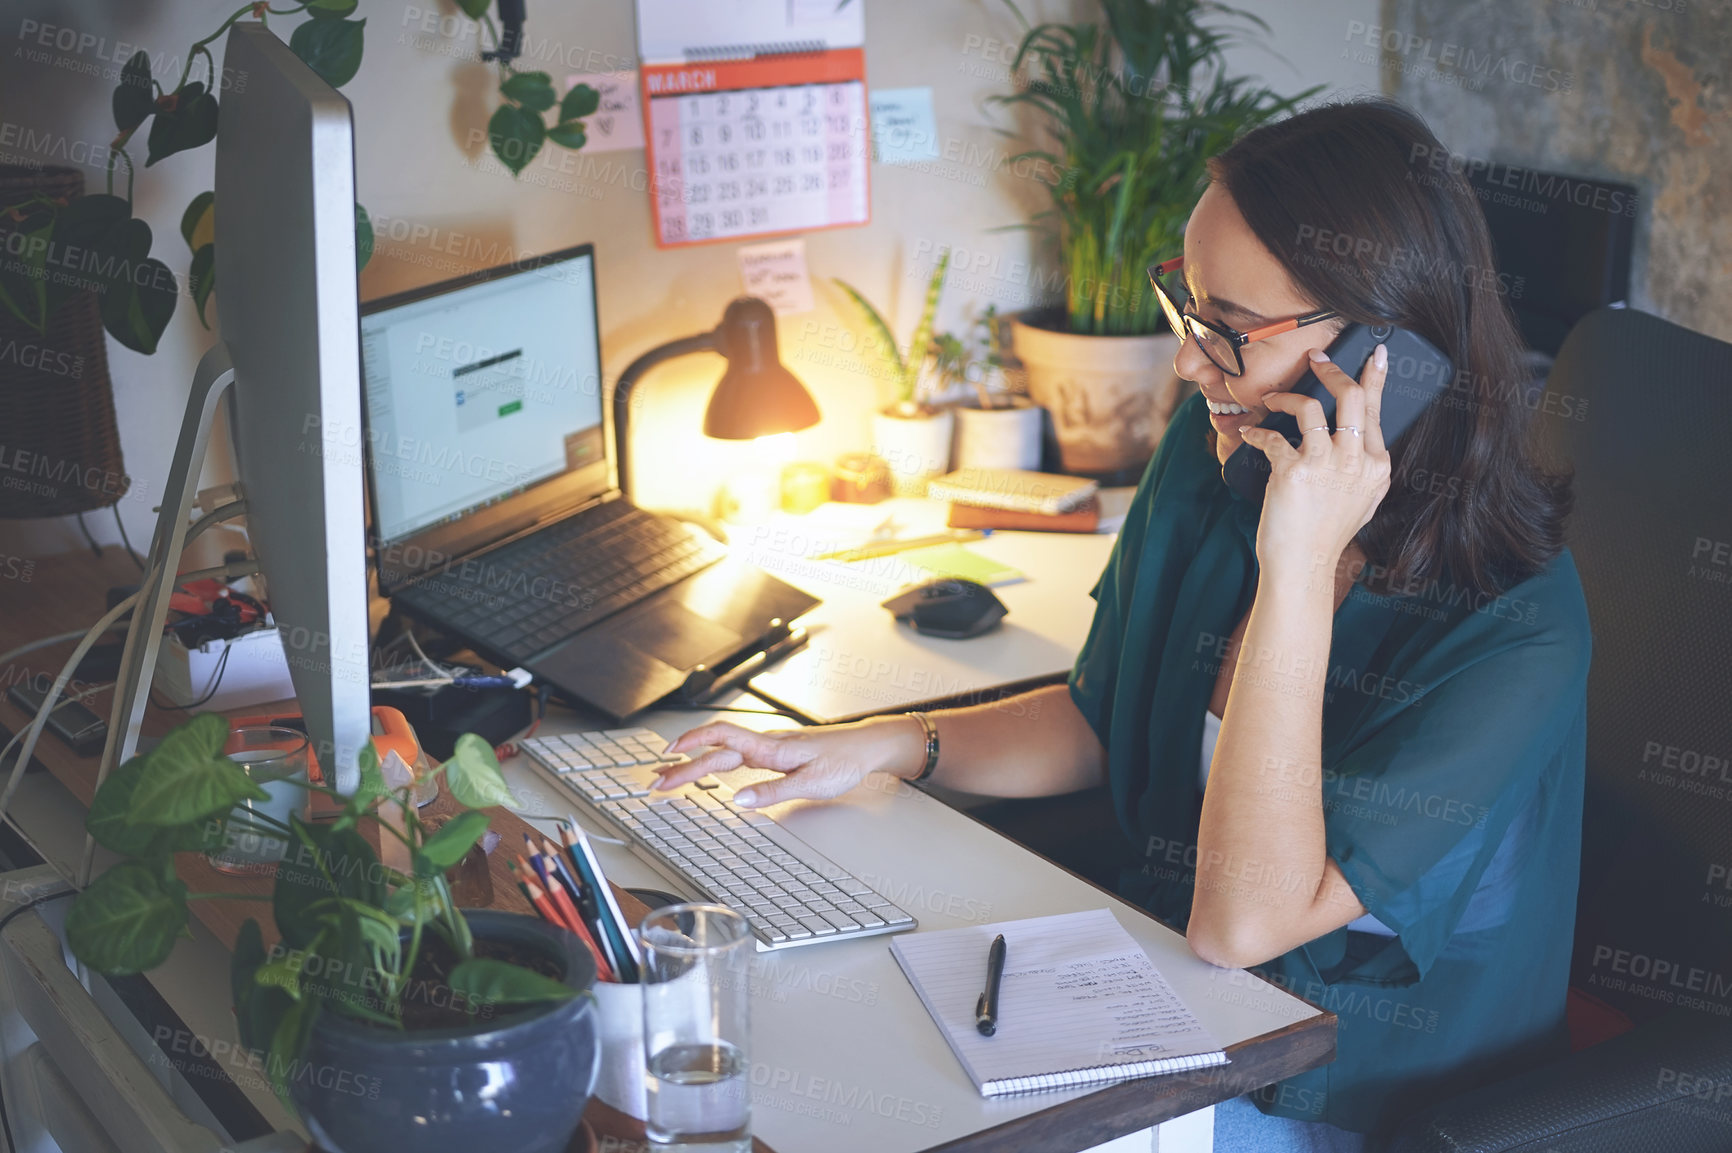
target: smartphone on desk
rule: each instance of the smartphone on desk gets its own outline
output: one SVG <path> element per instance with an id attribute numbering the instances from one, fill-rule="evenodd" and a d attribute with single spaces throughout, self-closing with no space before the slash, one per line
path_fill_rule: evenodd
<path id="1" fill-rule="evenodd" d="M 101 751 L 106 741 L 107 722 L 79 700 L 70 699 L 62 694 L 45 726 L 78 756 L 88 757 Z M 10 701 L 33 719 L 46 699 L 46 691 L 26 682 L 13 684 L 6 695 Z"/>
<path id="2" fill-rule="evenodd" d="M 1424 338 L 1408 330 L 1389 325 L 1350 325 L 1345 327 L 1326 351 L 1331 361 L 1357 381 L 1378 344 L 1387 346 L 1388 368 L 1383 391 L 1381 425 L 1385 445 L 1393 445 L 1449 386 L 1454 370 L 1451 360 Z M 1269 460 L 1261 450 L 1243 443 L 1223 465 L 1223 478 L 1233 490 L 1253 502 L 1262 500 L 1271 472 Z M 1291 391 L 1318 400 L 1330 429 L 1334 431 L 1335 398 L 1310 369 Z M 1302 440 L 1296 419 L 1288 413 L 1272 412 L 1259 426 L 1278 431 L 1296 448 Z"/>

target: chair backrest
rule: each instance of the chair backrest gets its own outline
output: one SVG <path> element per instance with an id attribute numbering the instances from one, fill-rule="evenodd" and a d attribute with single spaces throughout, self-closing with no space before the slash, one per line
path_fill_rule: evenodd
<path id="1" fill-rule="evenodd" d="M 1494 245 L 1498 272 L 1506 278 L 1507 296 L 1529 348 L 1555 355 L 1566 336 L 1586 314 L 1597 308 L 1624 303 L 1628 294 L 1639 191 L 1632 185 L 1475 161 L 1464 169 L 1479 198 Z"/>
<path id="2" fill-rule="evenodd" d="M 1588 604 L 1595 642 L 1589 684 L 1587 789 L 1582 871 L 1572 983 L 1641 1021 L 1677 1005 L 1732 1019 L 1732 346 L 1637 311 L 1604 309 L 1584 317 L 1565 341 L 1550 377 L 1540 419 L 1553 448 L 1575 467 L 1576 507 L 1567 531 Z"/>

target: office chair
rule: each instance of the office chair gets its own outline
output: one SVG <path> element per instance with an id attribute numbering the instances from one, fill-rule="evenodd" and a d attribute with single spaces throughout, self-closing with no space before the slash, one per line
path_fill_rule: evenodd
<path id="1" fill-rule="evenodd" d="M 1594 639 L 1588 694 L 1587 772 L 1581 878 L 1571 984 L 1571 1023 L 1577 1050 L 1559 1062 L 1471 1091 L 1407 1121 L 1390 1141 L 1391 1153 L 1719 1153 L 1732 1148 L 1732 857 L 1732 451 L 1732 346 L 1636 311 L 1604 309 L 1586 315 L 1564 342 L 1547 386 L 1552 398 L 1538 417 L 1554 450 L 1575 468 L 1576 509 L 1567 532 L 1586 595 Z M 1600 1033 L 1624 1031 L 1586 1048 L 1583 1026 L 1591 1021 Z"/>
<path id="2" fill-rule="evenodd" d="M 1494 246 L 1497 270 L 1507 278 L 1508 299 L 1528 348 L 1549 362 L 1578 321 L 1598 307 L 1623 305 L 1628 296 L 1639 194 L 1633 185 L 1475 161 L 1466 167 L 1467 178 L 1477 194 Z"/>

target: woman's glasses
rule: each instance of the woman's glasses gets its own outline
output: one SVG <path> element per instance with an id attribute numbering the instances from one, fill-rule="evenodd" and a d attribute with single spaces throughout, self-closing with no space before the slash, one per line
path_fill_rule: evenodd
<path id="1" fill-rule="evenodd" d="M 1244 332 L 1202 318 L 1184 310 L 1189 303 L 1189 295 L 1180 284 L 1179 291 L 1185 295 L 1180 299 L 1161 279 L 1182 268 L 1184 260 L 1182 256 L 1149 268 L 1148 275 L 1173 332 L 1182 340 L 1192 338 L 1213 363 L 1228 375 L 1241 376 L 1244 372 L 1241 350 L 1244 345 L 1336 317 L 1338 312 L 1323 310 L 1276 322 Z"/>

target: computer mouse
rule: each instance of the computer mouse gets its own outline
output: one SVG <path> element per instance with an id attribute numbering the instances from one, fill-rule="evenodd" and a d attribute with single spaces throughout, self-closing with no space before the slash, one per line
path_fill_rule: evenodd
<path id="1" fill-rule="evenodd" d="M 997 626 L 1008 611 L 989 588 L 976 582 L 958 578 L 938 578 L 886 600 L 883 604 L 899 620 L 907 620 L 923 635 L 953 639 L 964 639 L 980 635 Z"/>

